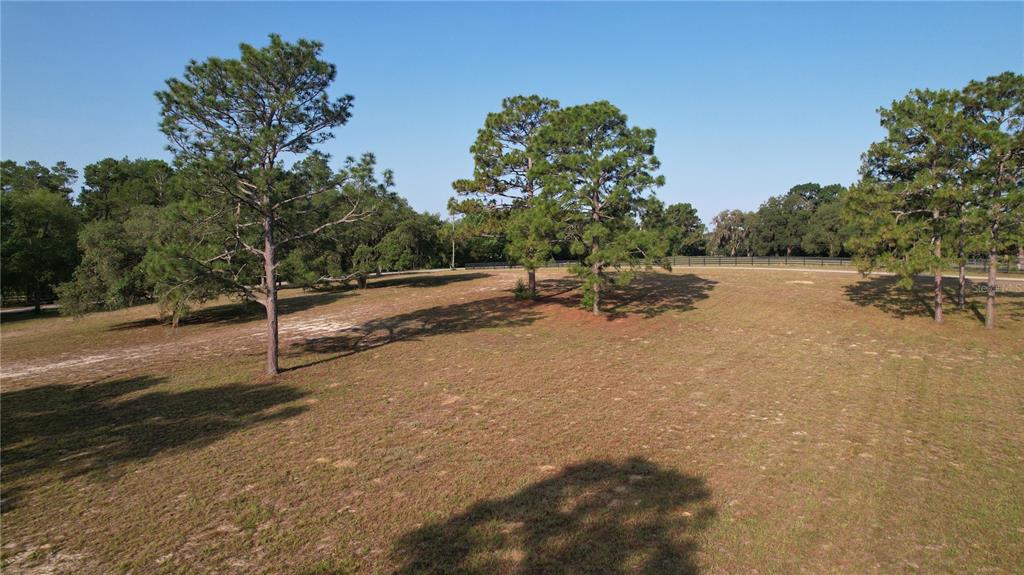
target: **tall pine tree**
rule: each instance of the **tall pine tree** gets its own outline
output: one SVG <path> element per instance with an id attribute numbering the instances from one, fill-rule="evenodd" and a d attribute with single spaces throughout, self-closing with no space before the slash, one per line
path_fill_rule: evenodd
<path id="1" fill-rule="evenodd" d="M 573 253 L 581 257 L 583 263 L 572 268 L 584 281 L 584 305 L 599 315 L 601 290 L 613 277 L 609 272 L 628 265 L 630 272 L 636 265 L 664 256 L 664 246 L 657 243 L 658 235 L 640 229 L 637 225 L 638 212 L 648 192 L 664 184 L 664 176 L 654 175 L 661 165 L 654 153 L 655 130 L 628 126 L 626 115 L 606 100 L 563 109 L 552 114 L 549 123 L 541 128 L 537 138 L 534 172 L 544 181 L 544 194 L 557 202 L 565 216 L 572 243 Z M 626 271 L 615 278 L 619 284 L 628 283 L 632 274 Z"/>
<path id="2" fill-rule="evenodd" d="M 536 154 L 535 143 L 537 134 L 547 122 L 550 114 L 559 108 L 558 101 L 534 95 L 509 97 L 503 100 L 501 111 L 488 114 L 471 149 L 474 159 L 474 173 L 472 178 L 457 180 L 452 184 L 455 191 L 470 198 L 470 202 L 452 202 L 455 211 L 485 213 L 488 217 L 490 228 L 504 234 L 509 243 L 508 248 L 509 256 L 527 269 L 529 294 L 536 295 L 536 269 L 550 258 L 559 228 L 556 224 L 556 208 L 551 203 L 538 201 L 543 184 L 533 169 Z"/>
<path id="3" fill-rule="evenodd" d="M 320 59 L 322 43 L 301 39 L 293 45 L 272 34 L 268 46 L 258 48 L 242 43 L 239 59 L 210 58 L 204 62 L 190 62 L 181 78 L 168 79 L 166 89 L 156 94 L 162 106 L 162 128 L 179 163 L 193 176 L 195 205 L 180 213 L 200 217 L 191 221 L 192 242 L 183 242 L 173 254 L 177 266 L 162 261 L 164 270 L 182 269 L 177 286 L 192 286 L 201 278 L 210 279 L 209 289 L 233 290 L 265 307 L 267 323 L 266 374 L 278 373 L 277 267 L 282 249 L 331 226 L 359 219 L 364 215 L 356 203 L 339 211 L 330 204 L 313 201 L 318 196 L 344 201 L 338 192 L 346 173 L 326 173 L 311 187 L 311 180 L 285 170 L 283 158 L 302 158 L 333 136 L 331 130 L 346 123 L 351 114 L 352 96 L 330 97 L 327 92 L 336 75 L 336 66 Z M 251 284 L 257 264 L 260 270 L 258 284 Z"/>

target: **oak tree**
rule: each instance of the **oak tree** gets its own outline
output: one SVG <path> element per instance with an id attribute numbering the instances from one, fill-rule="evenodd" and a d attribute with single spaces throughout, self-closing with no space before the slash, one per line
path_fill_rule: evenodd
<path id="1" fill-rule="evenodd" d="M 81 219 L 71 200 L 72 186 L 77 179 L 77 172 L 62 161 L 49 168 L 34 160 L 21 164 L 7 159 L 0 164 L 0 267 L 0 279 L 6 295 L 22 296 L 40 312 L 43 299 L 49 299 L 58 285 L 70 278 L 79 260 L 76 239 Z"/>
<path id="2" fill-rule="evenodd" d="M 751 231 L 754 225 L 755 214 L 751 212 L 745 212 L 741 210 L 724 210 L 711 219 L 712 229 L 708 242 L 708 253 L 715 255 L 726 255 L 733 257 L 740 255 L 750 255 L 751 251 L 750 243 Z"/>

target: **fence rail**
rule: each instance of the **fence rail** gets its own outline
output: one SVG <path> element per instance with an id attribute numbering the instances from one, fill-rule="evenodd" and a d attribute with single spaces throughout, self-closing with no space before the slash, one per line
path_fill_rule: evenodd
<path id="1" fill-rule="evenodd" d="M 0 307 L 28 306 L 33 304 L 25 293 L 10 289 L 3 289 L 0 293 Z M 54 303 L 58 297 L 50 290 L 45 290 L 39 296 L 39 303 L 44 305 Z"/>
<path id="2" fill-rule="evenodd" d="M 738 257 L 716 256 L 673 256 L 667 259 L 673 267 L 755 267 L 854 268 L 853 258 L 814 257 L 804 256 L 756 256 Z M 465 264 L 466 269 L 515 269 L 523 266 L 509 262 L 479 262 Z M 967 272 L 988 273 L 988 259 L 970 259 L 966 265 Z M 1024 274 L 1024 270 L 1019 270 L 1016 261 L 1004 260 L 999 262 L 997 271 L 1001 273 Z M 546 268 L 564 268 L 579 263 L 574 260 L 560 260 L 549 262 L 539 267 Z M 951 266 L 949 270 L 956 270 L 957 266 Z"/>
<path id="3" fill-rule="evenodd" d="M 672 266 L 686 267 L 701 266 L 732 267 L 745 266 L 760 267 L 783 266 L 816 267 L 853 267 L 852 258 L 809 257 L 797 256 L 759 256 L 737 257 L 713 256 L 674 256 L 668 258 Z"/>

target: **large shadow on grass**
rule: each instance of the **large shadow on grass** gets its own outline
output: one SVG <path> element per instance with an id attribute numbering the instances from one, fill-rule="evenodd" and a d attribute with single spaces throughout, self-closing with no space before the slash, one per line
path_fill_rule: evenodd
<path id="1" fill-rule="evenodd" d="M 216 325 L 226 325 L 242 323 L 265 319 L 265 309 L 258 303 L 250 301 L 206 307 L 190 313 L 179 321 L 180 326 L 209 324 Z M 278 310 L 280 317 L 332 303 L 357 291 L 355 284 L 348 284 L 321 289 L 291 296 L 288 290 L 282 290 L 283 297 L 278 301 Z M 369 280 L 367 289 L 390 287 L 409 287 L 416 288 L 439 287 L 453 283 L 485 278 L 490 275 L 483 273 L 440 273 L 427 275 L 391 276 Z M 127 330 L 166 324 L 158 318 L 147 318 L 113 325 L 110 329 L 114 331 Z"/>
<path id="2" fill-rule="evenodd" d="M 932 317 L 934 313 L 934 284 L 932 278 L 916 277 L 910 290 L 898 285 L 898 278 L 894 276 L 873 276 L 848 285 L 844 289 L 846 296 L 854 303 L 863 307 L 874 307 L 898 319 L 910 317 Z M 1010 286 L 1003 284 L 998 290 L 996 316 L 998 324 L 999 319 L 1024 320 L 1024 290 L 1018 290 L 1016 285 Z M 984 324 L 984 283 L 971 281 L 968 286 L 967 311 L 978 321 Z M 943 278 L 944 313 L 959 313 L 956 304 L 958 282 L 957 278 Z"/>
<path id="3" fill-rule="evenodd" d="M 341 357 L 402 341 L 416 341 L 431 336 L 466 333 L 484 329 L 527 326 L 543 317 L 544 313 L 532 302 L 515 300 L 509 293 L 499 297 L 427 308 L 386 318 L 377 319 L 333 335 L 306 340 L 287 354 L 291 356 L 313 353 L 332 356 L 288 368 L 292 370 L 332 361 Z M 609 320 L 629 314 L 639 314 L 650 317 L 672 310 L 683 311 L 692 309 L 696 302 L 706 298 L 716 282 L 690 274 L 678 275 L 652 273 L 642 274 L 627 287 L 609 290 L 602 308 Z M 568 278 L 539 281 L 540 303 L 551 302 L 579 308 L 579 280 Z"/>
<path id="4" fill-rule="evenodd" d="M 398 575 L 427 574 L 488 574 L 495 573 L 540 574 L 598 573 L 603 574 L 694 574 L 700 571 L 696 560 L 697 536 L 715 517 L 715 508 L 708 503 L 710 493 L 702 479 L 662 468 L 641 457 L 621 461 L 593 461 L 571 466 L 552 478 L 539 481 L 506 498 L 483 501 L 442 522 L 430 524 L 404 535 L 393 550 Z"/>
<path id="5" fill-rule="evenodd" d="M 517 327 L 529 325 L 542 318 L 543 314 L 528 303 L 514 300 L 510 295 L 501 297 L 426 308 L 385 318 L 377 319 L 334 335 L 310 339 L 298 345 L 289 355 L 300 355 L 308 353 L 333 354 L 332 357 L 289 368 L 290 370 L 326 362 L 345 356 L 402 341 L 415 341 L 432 336 L 466 333 L 484 329 Z"/>
<path id="6" fill-rule="evenodd" d="M 121 464 L 146 459 L 170 450 L 200 448 L 244 428 L 297 415 L 307 408 L 290 404 L 308 394 L 288 385 L 280 384 L 245 385 L 236 383 L 176 391 L 153 389 L 164 383 L 164 377 L 136 377 L 83 385 L 47 385 L 2 393 L 0 410 L 5 509 L 15 503 L 8 488 L 12 483 L 25 484 L 21 479 L 41 473 L 57 472 L 62 479 L 91 474 L 101 477 L 115 474 Z"/>
<path id="7" fill-rule="evenodd" d="M 669 311 L 684 311 L 693 309 L 698 302 L 707 298 L 717 282 L 692 274 L 675 274 L 652 272 L 641 272 L 626 286 L 609 286 L 602 291 L 601 306 L 606 318 L 615 319 L 629 315 L 640 315 L 646 317 L 653 317 Z M 538 286 L 541 300 L 578 308 L 582 301 L 581 281 L 575 278 L 559 278 L 539 281 Z"/>

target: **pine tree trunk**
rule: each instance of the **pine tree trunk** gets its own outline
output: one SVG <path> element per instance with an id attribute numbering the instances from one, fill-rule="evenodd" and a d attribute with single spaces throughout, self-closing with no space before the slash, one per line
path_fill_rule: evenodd
<path id="1" fill-rule="evenodd" d="M 265 217 L 264 222 L 264 251 L 263 249 L 266 296 L 264 304 L 266 310 L 267 326 L 267 337 L 266 374 L 273 376 L 279 373 L 278 357 L 278 324 L 277 301 L 277 286 L 275 274 L 275 247 L 273 241 L 273 229 L 271 217 Z"/>
<path id="2" fill-rule="evenodd" d="M 1017 267 L 1018 271 L 1024 271 L 1024 245 L 1022 245 L 1018 248 Z"/>
<path id="3" fill-rule="evenodd" d="M 985 325 L 987 329 L 993 329 L 995 324 L 995 314 L 996 284 L 997 280 L 996 273 L 998 262 L 998 254 L 994 242 L 990 245 L 989 256 L 989 262 L 987 280 L 987 291 L 986 308 Z"/>
<path id="4" fill-rule="evenodd" d="M 600 315 L 600 310 L 599 306 L 600 300 L 600 295 L 602 275 L 602 266 L 600 262 L 595 262 L 592 266 L 591 270 L 594 277 L 593 288 L 593 305 L 592 310 L 595 315 Z M 599 248 L 597 240 L 593 239 L 591 243 L 591 254 L 595 253 Z"/>
<path id="5" fill-rule="evenodd" d="M 957 304 L 959 309 L 963 310 L 966 306 L 966 262 L 964 254 L 964 231 L 963 233 L 964 224 L 962 218 L 960 224 L 960 231 L 958 241 L 958 295 L 958 299 Z"/>
<path id="6" fill-rule="evenodd" d="M 536 296 L 537 292 L 536 271 L 532 269 L 528 271 L 528 287 L 529 293 L 531 297 Z"/>
<path id="7" fill-rule="evenodd" d="M 33 282 L 34 288 L 26 292 L 27 299 L 33 306 L 33 314 L 41 314 L 41 289 L 38 281 Z"/>
<path id="8" fill-rule="evenodd" d="M 958 298 L 957 302 L 958 308 L 962 310 L 966 308 L 966 268 L 965 264 L 962 260 L 959 264 L 958 289 Z"/>
<path id="9" fill-rule="evenodd" d="M 595 259 L 591 269 L 594 281 L 593 286 L 593 312 L 596 316 L 600 314 L 600 310 L 599 305 L 603 263 L 596 260 L 596 255 L 599 249 L 599 241 L 596 235 L 591 238 L 590 253 Z M 591 198 L 593 208 L 591 214 L 591 220 L 597 224 L 600 220 L 599 208 L 600 204 L 596 195 Z"/>
<path id="10" fill-rule="evenodd" d="M 937 323 L 943 323 L 943 308 L 942 310 L 943 300 L 942 283 L 943 271 L 942 266 L 936 263 L 934 274 L 934 321 Z M 941 237 L 937 236 L 934 239 L 935 248 L 934 253 L 936 260 L 941 260 Z"/>

